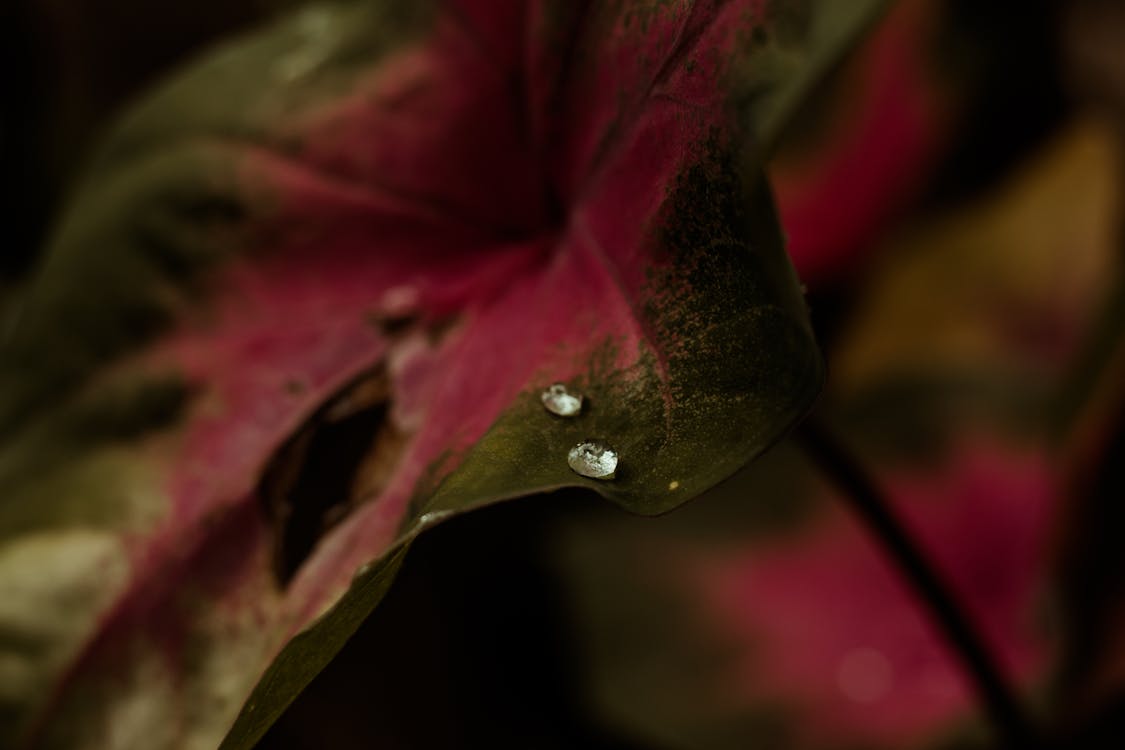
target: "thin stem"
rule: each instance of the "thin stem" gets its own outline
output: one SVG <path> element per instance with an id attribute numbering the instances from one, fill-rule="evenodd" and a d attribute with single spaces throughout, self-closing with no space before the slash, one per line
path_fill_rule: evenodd
<path id="1" fill-rule="evenodd" d="M 798 429 L 797 438 L 806 453 L 837 487 L 853 509 L 897 564 L 900 572 L 914 590 L 953 649 L 960 658 L 964 669 L 972 681 L 1005 747 L 1015 750 L 1042 748 L 1043 744 L 1011 687 L 1007 684 L 994 658 L 937 571 L 898 519 L 874 482 L 854 456 L 823 426 L 810 419 Z"/>

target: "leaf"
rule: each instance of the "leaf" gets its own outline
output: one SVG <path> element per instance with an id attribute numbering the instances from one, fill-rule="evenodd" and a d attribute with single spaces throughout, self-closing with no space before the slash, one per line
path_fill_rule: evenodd
<path id="1" fill-rule="evenodd" d="M 773 443 L 806 409 L 821 385 L 821 365 L 768 200 L 742 144 L 760 142 L 768 119 L 819 71 L 819 4 L 620 1 L 587 7 L 564 2 L 369 2 L 318 6 L 214 52 L 131 111 L 94 160 L 6 337 L 0 367 L 0 484 L 0 642 L 6 667 L 0 682 L 0 742 L 6 746 L 129 748 L 250 746 L 377 605 L 412 537 L 442 518 L 486 503 L 566 486 L 589 487 L 637 513 L 665 512 L 723 478 Z M 622 457 L 614 480 L 580 478 L 567 467 L 566 451 L 588 437 L 609 441 Z M 539 405 L 539 391 L 558 380 L 584 392 L 589 407 L 575 420 L 556 419 Z M 805 58 L 757 72 L 753 62 L 782 50 L 801 50 Z M 344 456 L 362 437 L 367 452 Z"/>
<path id="2" fill-rule="evenodd" d="M 980 732 L 972 686 L 910 590 L 879 549 L 825 486 L 815 481 L 815 472 L 787 442 L 732 482 L 743 491 L 703 498 L 683 513 L 696 518 L 690 532 L 672 516 L 643 524 L 606 514 L 573 521 L 556 543 L 560 569 L 571 590 L 588 683 L 583 686 L 610 728 L 658 747 L 904 748 L 941 746 L 940 737 Z M 1047 575 L 1054 479 L 1044 446 L 1013 446 L 991 433 L 962 434 L 947 456 L 930 456 L 926 462 L 880 461 L 880 475 L 913 534 L 932 557 L 1016 684 L 1028 686 L 1045 680 L 1050 633 L 1037 616 Z M 802 503 L 804 516 L 781 523 L 743 517 L 746 497 L 777 506 Z"/>
<path id="3" fill-rule="evenodd" d="M 1119 275 L 1112 229 L 1121 192 L 1114 170 L 1120 155 L 1111 131 L 1085 117 L 1069 126 L 990 195 L 906 227 L 874 272 L 829 357 L 836 365 L 825 403 L 860 443 L 868 466 L 979 628 L 1006 673 L 1058 734 L 1062 746 L 1086 747 L 1076 736 L 1114 735 L 1122 672 L 1119 549 L 1120 505 L 1110 439 L 1121 410 L 1120 370 L 1106 353 L 1103 388 L 1083 389 L 1097 418 L 1092 433 L 1062 451 L 1047 427 L 1061 376 L 1077 362 L 1076 346 Z M 667 747 L 963 747 L 989 743 L 967 683 L 916 601 L 867 533 L 856 526 L 792 445 L 786 443 L 673 517 L 640 523 L 615 517 L 578 519 L 558 544 L 561 574 L 569 580 L 589 678 L 583 687 L 610 728 Z M 1061 543 L 1065 568 L 1056 571 Z"/>
<path id="4" fill-rule="evenodd" d="M 916 200 L 942 158 L 950 137 L 954 96 L 938 82 L 933 48 L 940 31 L 938 2 L 913 0 L 897 4 L 866 42 L 831 79 L 831 96 L 817 97 L 815 109 L 800 119 L 805 125 L 789 135 L 768 167 L 782 221 L 788 232 L 788 252 L 804 283 L 815 289 L 817 285 L 855 275 L 895 219 Z"/>
<path id="5" fill-rule="evenodd" d="M 1096 300 L 1105 297 L 1116 272 L 1115 213 L 1122 190 L 1113 167 L 1120 153 L 1111 130 L 1093 118 L 1076 121 L 989 194 L 971 205 L 942 213 L 903 233 L 884 252 L 896 261 L 880 268 L 856 313 L 857 319 L 834 369 L 838 381 L 853 383 L 870 379 L 871 375 L 994 371 L 1011 373 L 1021 389 L 1042 388 L 1075 356 L 1082 337 L 1096 314 Z M 942 295 L 927 293 L 939 283 Z"/>

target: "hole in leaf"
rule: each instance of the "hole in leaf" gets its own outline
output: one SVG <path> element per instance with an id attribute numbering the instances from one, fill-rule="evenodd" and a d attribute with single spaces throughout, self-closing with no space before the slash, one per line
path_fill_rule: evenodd
<path id="1" fill-rule="evenodd" d="M 384 316 L 382 317 L 375 317 L 372 321 L 376 328 L 389 338 L 399 337 L 417 324 L 417 320 L 410 316 Z"/>
<path id="2" fill-rule="evenodd" d="M 320 409 L 270 460 L 259 486 L 259 497 L 274 528 L 274 571 L 280 586 L 287 586 L 324 534 L 342 521 L 359 505 L 378 496 L 393 474 L 407 438 L 390 420 L 390 387 L 386 372 L 380 368 L 359 378 Z"/>

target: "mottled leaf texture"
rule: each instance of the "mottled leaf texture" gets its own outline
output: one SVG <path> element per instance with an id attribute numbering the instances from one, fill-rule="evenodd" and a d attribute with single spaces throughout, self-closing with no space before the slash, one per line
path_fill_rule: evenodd
<path id="1" fill-rule="evenodd" d="M 249 748 L 378 603 L 414 534 L 454 512 L 568 485 L 589 487 L 636 513 L 662 513 L 724 478 L 776 440 L 810 406 L 823 372 L 767 196 L 754 167 L 781 114 L 877 5 L 777 1 L 368 0 L 314 7 L 218 50 L 132 110 L 92 161 L 34 282 L 5 326 L 0 380 L 0 746 L 21 748 Z M 568 467 L 567 451 L 587 438 L 608 442 L 621 458 L 613 479 L 585 479 Z M 538 394 L 560 381 L 586 396 L 584 412 L 568 420 L 545 412 Z"/>

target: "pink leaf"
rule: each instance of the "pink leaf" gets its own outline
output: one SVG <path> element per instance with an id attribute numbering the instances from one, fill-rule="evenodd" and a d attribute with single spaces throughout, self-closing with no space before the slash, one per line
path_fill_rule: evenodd
<path id="1" fill-rule="evenodd" d="M 225 747 L 248 747 L 376 606 L 412 536 L 449 514 L 504 499 L 566 486 L 587 486 L 640 513 L 666 511 L 725 477 L 774 442 L 806 409 L 821 384 L 821 364 L 765 192 L 746 153 L 740 108 L 752 102 L 758 116 L 819 70 L 812 64 L 750 75 L 779 18 L 793 20 L 784 2 L 618 2 L 598 4 L 457 1 L 405 3 L 370 2 L 318 7 L 217 51 L 129 113 L 93 164 L 8 337 L 0 370 L 1 477 L 12 493 L 0 514 L 0 633 L 14 676 L 0 687 L 0 739 L 16 746 L 146 748 L 216 745 L 258 683 Z M 612 444 L 621 461 L 610 482 L 579 476 L 568 466 L 568 450 L 588 438 Z M 583 392 L 588 407 L 574 420 L 545 412 L 538 394 L 557 381 Z"/>

